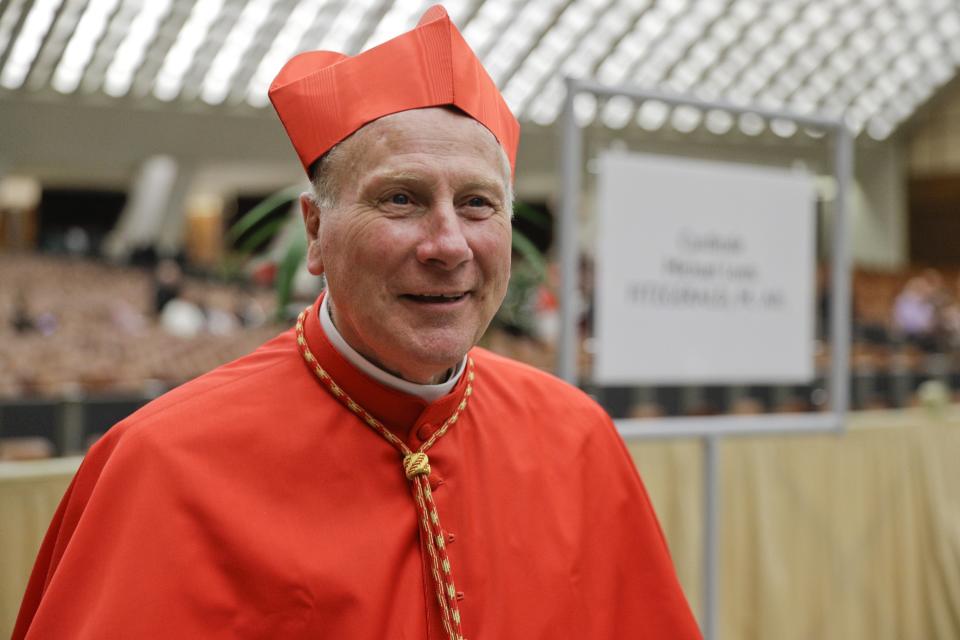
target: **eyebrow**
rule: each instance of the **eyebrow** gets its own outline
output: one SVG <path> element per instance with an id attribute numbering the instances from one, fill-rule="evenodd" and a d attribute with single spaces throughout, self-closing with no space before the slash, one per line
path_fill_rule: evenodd
<path id="1" fill-rule="evenodd" d="M 418 185 L 436 183 L 435 179 L 424 175 L 403 171 L 376 173 L 367 180 L 366 185 L 375 185 L 385 182 L 389 182 L 413 186 Z M 499 181 L 482 178 L 471 178 L 462 184 L 458 185 L 458 190 L 478 190 L 491 191 L 505 197 L 507 190 Z"/>
<path id="2" fill-rule="evenodd" d="M 504 197 L 507 191 L 503 184 L 495 180 L 481 179 L 474 179 L 466 182 L 465 184 L 461 185 L 461 190 L 472 190 L 491 191 Z"/>
<path id="3" fill-rule="evenodd" d="M 390 172 L 376 173 L 368 177 L 367 184 L 375 184 L 383 182 L 412 183 L 417 183 L 432 182 L 435 180 L 417 174 L 401 171 Z"/>

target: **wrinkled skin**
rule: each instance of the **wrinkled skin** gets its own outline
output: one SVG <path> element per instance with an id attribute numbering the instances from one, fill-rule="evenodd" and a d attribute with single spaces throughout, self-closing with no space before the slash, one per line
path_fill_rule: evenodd
<path id="1" fill-rule="evenodd" d="M 400 112 L 370 123 L 341 144 L 334 170 L 338 196 L 334 205 L 322 208 L 310 194 L 301 195 L 301 208 L 308 236 L 307 266 L 313 275 L 326 274 L 334 324 L 351 347 L 380 367 L 414 383 L 440 382 L 482 335 L 505 296 L 510 271 L 511 241 L 509 173 L 504 171 L 503 152 L 494 136 L 478 122 L 448 109 L 432 108 Z"/>

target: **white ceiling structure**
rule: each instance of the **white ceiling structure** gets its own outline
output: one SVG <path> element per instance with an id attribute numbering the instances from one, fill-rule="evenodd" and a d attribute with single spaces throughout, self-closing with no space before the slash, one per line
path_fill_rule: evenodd
<path id="1" fill-rule="evenodd" d="M 741 105 L 844 118 L 854 133 L 882 141 L 955 74 L 960 63 L 960 0 L 448 0 L 445 5 L 521 120 L 549 125 L 558 117 L 564 95 L 563 76 L 591 77 L 610 85 L 628 84 Z M 251 111 L 267 108 L 266 88 L 281 65 L 297 52 L 321 48 L 355 54 L 412 27 L 431 1 L 396 0 L 0 0 L 0 97 L 15 93 L 24 98 L 62 95 L 91 100 Z M 637 108 L 631 101 L 612 99 L 600 105 L 584 94 L 576 103 L 578 118 L 614 129 L 635 126 L 651 131 L 670 127 L 683 133 L 703 129 L 719 135 L 733 130 L 749 136 L 766 133 L 788 138 L 801 134 L 793 124 L 678 107 L 649 101 Z"/>

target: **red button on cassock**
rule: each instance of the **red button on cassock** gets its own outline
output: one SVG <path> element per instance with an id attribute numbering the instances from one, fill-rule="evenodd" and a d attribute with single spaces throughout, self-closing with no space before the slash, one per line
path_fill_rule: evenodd
<path id="1" fill-rule="evenodd" d="M 417 436 L 421 441 L 425 441 L 429 439 L 433 434 L 433 425 L 429 423 L 425 423 L 419 427 L 417 431 Z"/>

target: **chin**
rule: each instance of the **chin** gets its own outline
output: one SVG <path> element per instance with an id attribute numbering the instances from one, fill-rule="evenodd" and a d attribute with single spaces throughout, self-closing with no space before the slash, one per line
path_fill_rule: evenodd
<path id="1" fill-rule="evenodd" d="M 458 364 L 472 347 L 474 343 L 461 339 L 454 341 L 447 341 L 443 340 L 419 342 L 415 345 L 411 345 L 409 352 L 410 362 L 415 361 L 421 364 L 419 368 L 441 372 Z"/>

